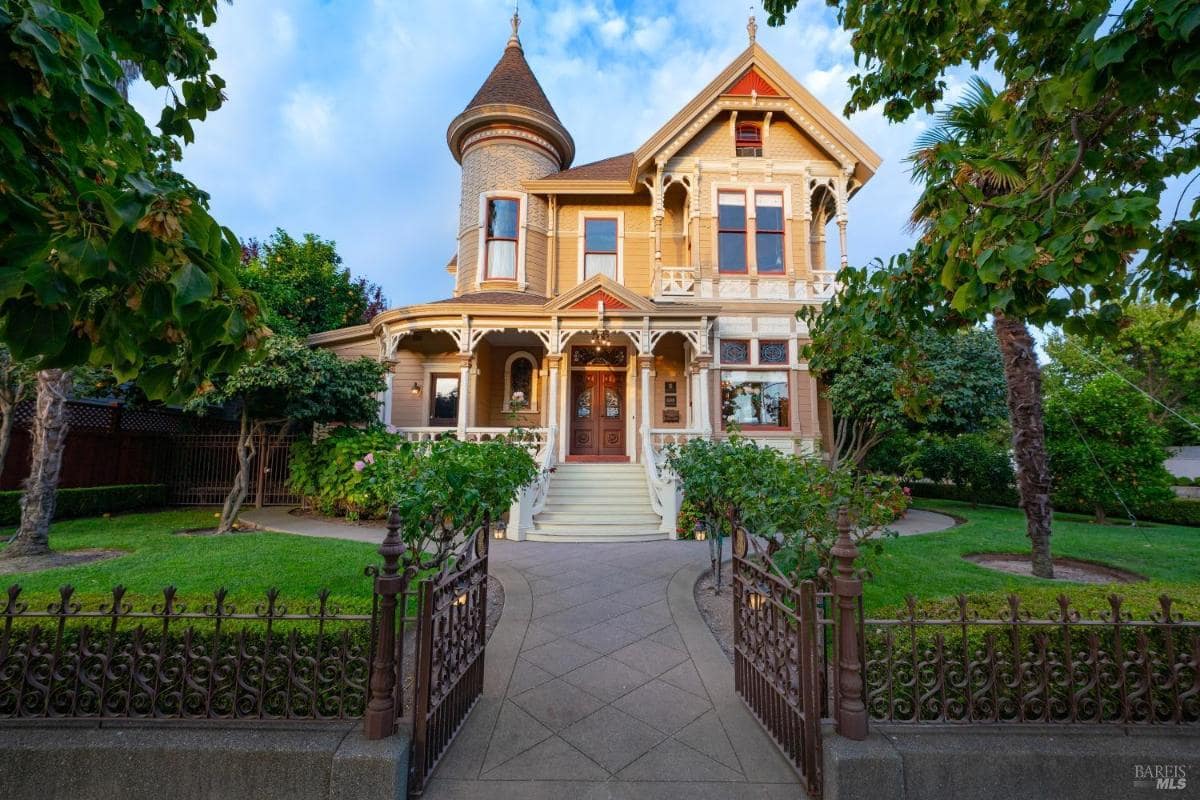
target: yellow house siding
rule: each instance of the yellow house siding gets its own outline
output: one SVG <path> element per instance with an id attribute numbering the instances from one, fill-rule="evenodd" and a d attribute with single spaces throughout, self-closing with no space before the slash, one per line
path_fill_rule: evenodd
<path id="1" fill-rule="evenodd" d="M 640 294 L 649 296 L 651 274 L 653 267 L 653 224 L 652 211 L 648 194 L 640 194 L 633 197 L 563 197 L 559 203 L 557 241 L 557 290 L 560 295 L 579 284 L 582 228 L 581 223 L 581 212 L 591 215 L 620 214 L 623 221 L 623 238 L 621 244 L 621 255 L 625 286 Z"/>

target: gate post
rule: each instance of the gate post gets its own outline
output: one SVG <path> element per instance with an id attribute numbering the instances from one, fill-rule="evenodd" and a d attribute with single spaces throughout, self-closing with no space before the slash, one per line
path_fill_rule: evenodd
<path id="1" fill-rule="evenodd" d="M 402 666 L 395 663 L 395 643 L 397 595 L 402 593 L 406 577 L 399 570 L 399 561 L 406 549 L 399 535 L 400 522 L 397 511 L 394 507 L 387 518 L 387 533 L 378 551 L 384 561 L 382 569 L 375 577 L 374 592 L 380 596 L 378 624 L 369 684 L 369 698 L 364 719 L 364 732 L 367 739 L 381 739 L 393 735 L 396 723 L 395 691 L 396 683 L 396 670 Z"/>
<path id="2" fill-rule="evenodd" d="M 833 580 L 833 591 L 837 601 L 838 661 L 837 665 L 838 697 L 838 712 L 836 716 L 836 729 L 839 734 L 853 740 L 866 739 L 868 724 L 864 698 L 864 685 L 859 648 L 859 637 L 856 613 L 862 593 L 862 582 L 852 565 L 860 552 L 850 537 L 851 526 L 847 509 L 843 507 L 837 511 L 837 540 L 830 552 L 834 558 L 836 573 Z"/>

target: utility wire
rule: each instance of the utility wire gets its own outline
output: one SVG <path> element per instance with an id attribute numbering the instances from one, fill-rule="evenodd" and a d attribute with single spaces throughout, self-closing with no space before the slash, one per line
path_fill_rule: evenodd
<path id="1" fill-rule="evenodd" d="M 1096 456 L 1083 434 L 1070 411 L 1064 407 L 1068 417 L 1077 435 L 1100 472 L 1112 493 L 1118 500 L 1124 509 L 1133 527 L 1137 527 L 1137 519 L 1123 499 L 1105 469 Z"/>
<path id="2" fill-rule="evenodd" d="M 1117 377 L 1125 383 L 1192 428 L 1200 431 L 1200 424 L 1185 417 L 1176 410 L 1172 408 L 1103 362 L 1097 357 L 1069 339 L 1063 339 L 1073 346 L 1076 351 L 1091 359 L 1094 363 Z"/>

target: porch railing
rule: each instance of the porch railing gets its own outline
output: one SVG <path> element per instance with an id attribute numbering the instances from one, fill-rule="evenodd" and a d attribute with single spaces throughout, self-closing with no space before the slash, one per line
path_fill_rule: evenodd
<path id="1" fill-rule="evenodd" d="M 431 441 L 449 435 L 458 435 L 455 427 L 437 426 L 419 426 L 417 427 L 401 427 L 396 429 L 399 434 L 404 436 L 411 442 Z M 510 436 L 515 429 L 511 427 L 467 427 L 464 440 L 475 442 L 486 441 L 497 438 Z M 548 428 L 520 428 L 520 441 L 534 452 L 540 452 L 545 444 L 548 433 Z"/>
<path id="2" fill-rule="evenodd" d="M 553 426 L 548 429 L 540 450 L 534 456 L 539 468 L 538 476 L 533 484 L 521 490 L 510 509 L 509 518 L 509 528 L 514 528 L 515 538 L 523 538 L 523 534 L 533 527 L 533 517 L 543 510 L 547 499 L 550 479 L 557 464 L 557 427 Z"/>
<path id="3" fill-rule="evenodd" d="M 659 271 L 657 283 L 658 297 L 694 297 L 700 294 L 699 270 L 695 267 L 687 266 L 664 266 Z M 797 297 L 807 299 L 830 299 L 836 290 L 836 270 L 812 270 L 806 280 L 802 279 L 797 281 Z"/>
<path id="4" fill-rule="evenodd" d="M 697 293 L 698 273 L 696 267 L 662 267 L 660 275 L 659 291 L 662 296 L 693 296 Z"/>

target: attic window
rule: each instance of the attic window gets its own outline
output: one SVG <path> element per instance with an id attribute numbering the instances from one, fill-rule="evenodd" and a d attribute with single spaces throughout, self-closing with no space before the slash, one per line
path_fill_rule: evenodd
<path id="1" fill-rule="evenodd" d="M 761 157 L 763 145 L 761 124 L 756 123 L 740 123 L 736 126 L 735 135 L 736 156 Z"/>

